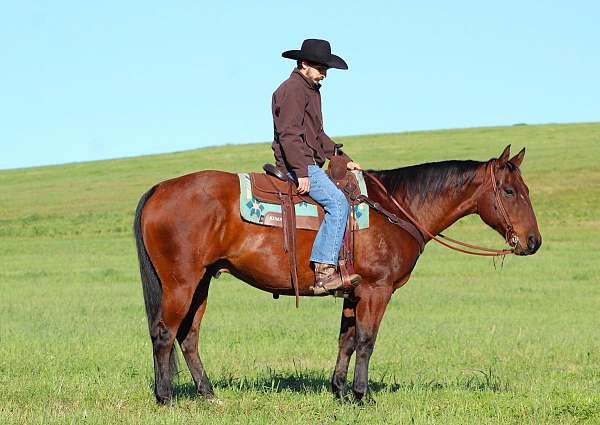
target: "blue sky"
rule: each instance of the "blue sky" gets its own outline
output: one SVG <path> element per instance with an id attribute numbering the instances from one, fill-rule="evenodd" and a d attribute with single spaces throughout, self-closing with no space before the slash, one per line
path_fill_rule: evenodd
<path id="1" fill-rule="evenodd" d="M 331 70 L 322 88 L 325 129 L 330 136 L 532 123 L 600 121 L 600 2 L 587 1 L 422 2 L 382 1 L 358 2 L 340 1 L 294 3 L 281 1 L 192 2 L 114 1 L 92 2 L 43 1 L 3 2 L 0 17 L 0 169 L 177 151 L 212 145 L 271 141 L 272 135 L 270 104 L 272 91 L 291 73 L 294 63 L 281 57 L 281 51 L 298 48 L 305 37 L 330 39 L 333 51 L 349 62 L 349 71 Z"/>

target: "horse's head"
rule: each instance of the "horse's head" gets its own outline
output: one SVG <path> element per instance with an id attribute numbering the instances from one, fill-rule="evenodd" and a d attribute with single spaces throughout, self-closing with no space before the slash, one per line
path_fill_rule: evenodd
<path id="1" fill-rule="evenodd" d="M 486 176 L 484 180 L 483 190 L 477 201 L 478 212 L 483 221 L 500 233 L 514 249 L 516 255 L 530 255 L 535 253 L 539 248 L 542 242 L 535 215 L 529 196 L 529 190 L 522 178 L 520 171 L 520 166 L 523 160 L 525 152 L 524 148 L 510 160 L 510 144 L 504 150 L 500 157 L 490 160 L 486 166 Z"/>

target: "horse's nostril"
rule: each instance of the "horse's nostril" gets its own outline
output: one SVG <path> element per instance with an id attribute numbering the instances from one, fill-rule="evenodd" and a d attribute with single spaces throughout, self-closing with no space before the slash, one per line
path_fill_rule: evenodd
<path id="1" fill-rule="evenodd" d="M 534 251 L 535 250 L 537 245 L 537 241 L 534 235 L 530 235 L 527 240 L 527 244 L 528 248 L 530 251 Z"/>

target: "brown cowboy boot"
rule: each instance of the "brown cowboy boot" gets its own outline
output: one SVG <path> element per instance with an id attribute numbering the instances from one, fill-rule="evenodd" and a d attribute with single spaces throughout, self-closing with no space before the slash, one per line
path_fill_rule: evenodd
<path id="1" fill-rule="evenodd" d="M 351 288 L 343 288 L 343 281 L 341 276 L 337 271 L 335 265 L 314 262 L 315 272 L 315 284 L 312 288 L 315 295 L 330 294 L 334 294 L 336 290 L 345 289 L 349 290 L 355 287 L 360 283 L 362 277 L 357 274 L 352 274 L 349 276 L 351 285 Z"/>

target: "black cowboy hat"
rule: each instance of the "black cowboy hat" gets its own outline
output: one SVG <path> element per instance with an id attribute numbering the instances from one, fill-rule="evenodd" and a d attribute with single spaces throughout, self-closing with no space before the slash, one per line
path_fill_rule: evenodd
<path id="1" fill-rule="evenodd" d="M 306 39 L 303 42 L 300 50 L 291 50 L 283 52 L 282 55 L 285 58 L 297 60 L 303 60 L 320 65 L 326 66 L 330 68 L 344 69 L 344 70 L 348 69 L 347 63 L 340 57 L 331 53 L 331 47 L 329 42 L 325 40 L 315 39 Z"/>

